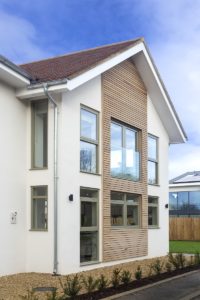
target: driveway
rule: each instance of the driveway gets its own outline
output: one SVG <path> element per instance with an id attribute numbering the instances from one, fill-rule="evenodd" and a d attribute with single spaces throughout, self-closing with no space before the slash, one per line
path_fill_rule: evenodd
<path id="1" fill-rule="evenodd" d="M 193 272 L 189 274 L 181 275 L 181 277 L 168 280 L 164 282 L 153 285 L 147 288 L 138 289 L 137 291 L 133 291 L 128 294 L 119 296 L 115 296 L 115 298 L 111 298 L 109 299 L 122 300 L 179 300 L 195 300 L 200 299 L 200 270 Z"/>

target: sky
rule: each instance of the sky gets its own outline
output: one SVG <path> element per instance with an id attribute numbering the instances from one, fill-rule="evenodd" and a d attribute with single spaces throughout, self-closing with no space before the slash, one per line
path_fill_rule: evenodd
<path id="1" fill-rule="evenodd" d="M 178 114 L 188 137 L 187 144 L 171 145 L 170 150 L 169 179 L 188 171 L 200 170 L 200 128 L 199 124 L 200 116 L 200 0 L 175 0 L 171 1 L 151 0 L 36 0 L 0 0 L 0 53 L 16 63 L 23 63 L 42 59 L 74 51 L 141 37 L 145 39 Z"/>

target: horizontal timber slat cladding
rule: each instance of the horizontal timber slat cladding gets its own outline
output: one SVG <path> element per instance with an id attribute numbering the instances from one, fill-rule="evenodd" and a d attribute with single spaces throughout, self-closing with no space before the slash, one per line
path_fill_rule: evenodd
<path id="1" fill-rule="evenodd" d="M 102 119 L 103 129 L 102 127 L 103 143 L 102 147 L 103 153 L 103 239 L 103 262 L 144 256 L 148 254 L 148 234 L 147 230 L 148 222 L 147 183 L 147 92 L 143 82 L 134 64 L 130 59 L 109 70 L 102 75 Z M 112 119 L 134 127 L 140 130 L 141 167 L 141 179 L 137 182 L 115 178 L 111 178 L 110 173 L 110 128 Z M 111 210 L 110 195 L 111 191 L 119 191 L 140 194 L 142 201 L 141 205 L 140 228 L 111 227 Z"/>
<path id="2" fill-rule="evenodd" d="M 169 230 L 170 240 L 177 240 L 196 241 L 200 241 L 200 218 L 196 217 L 170 217 L 169 222 Z"/>

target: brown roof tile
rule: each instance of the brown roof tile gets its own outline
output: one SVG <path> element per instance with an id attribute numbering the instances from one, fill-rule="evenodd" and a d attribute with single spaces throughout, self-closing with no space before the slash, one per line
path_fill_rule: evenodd
<path id="1" fill-rule="evenodd" d="M 26 64 L 20 65 L 20 67 L 33 77 L 33 82 L 38 83 L 46 82 L 50 81 L 66 79 L 67 78 L 71 78 L 97 65 L 101 62 L 134 45 L 143 40 L 141 39 L 135 39 L 137 40 L 132 40 L 115 44 L 108 45 L 95 48 L 74 53 L 68 54 L 61 56 L 47 59 Z"/>

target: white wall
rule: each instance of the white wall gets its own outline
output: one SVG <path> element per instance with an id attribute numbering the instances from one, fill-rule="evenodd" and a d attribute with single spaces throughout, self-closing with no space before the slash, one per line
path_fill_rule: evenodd
<path id="1" fill-rule="evenodd" d="M 80 172 L 80 105 L 83 104 L 100 112 L 101 112 L 101 78 L 99 76 L 72 91 L 64 93 L 62 99 L 62 109 L 59 117 L 61 122 L 60 125 L 59 150 L 59 198 L 58 211 L 59 217 L 58 221 L 59 243 L 58 253 L 59 267 L 59 273 L 67 273 L 80 271 L 80 186 L 101 189 L 101 176 L 86 174 Z M 73 202 L 69 202 L 68 198 L 70 194 L 73 194 L 74 198 Z M 101 160 L 99 164 L 101 167 Z"/>
<path id="2" fill-rule="evenodd" d="M 26 127 L 27 121 L 25 104 L 16 99 L 14 90 L 10 87 L 0 83 L 0 135 L 1 139 L 0 154 L 0 179 L 1 185 L 0 208 L 0 275 L 10 274 L 25 271 L 25 265 L 26 253 L 25 249 L 26 219 L 26 141 Z M 10 219 L 11 212 L 17 212 L 17 224 L 11 224 Z"/>
<path id="3" fill-rule="evenodd" d="M 149 133 L 158 137 L 159 150 L 158 157 L 159 161 L 158 170 L 159 182 L 158 186 L 148 185 L 148 195 L 153 196 L 159 197 L 159 229 L 148 229 L 148 257 L 152 257 L 166 255 L 169 249 L 169 209 L 164 207 L 168 202 L 168 155 L 169 139 L 166 131 L 163 126 L 162 122 L 155 109 L 150 98 L 148 96 L 148 133 Z"/>

